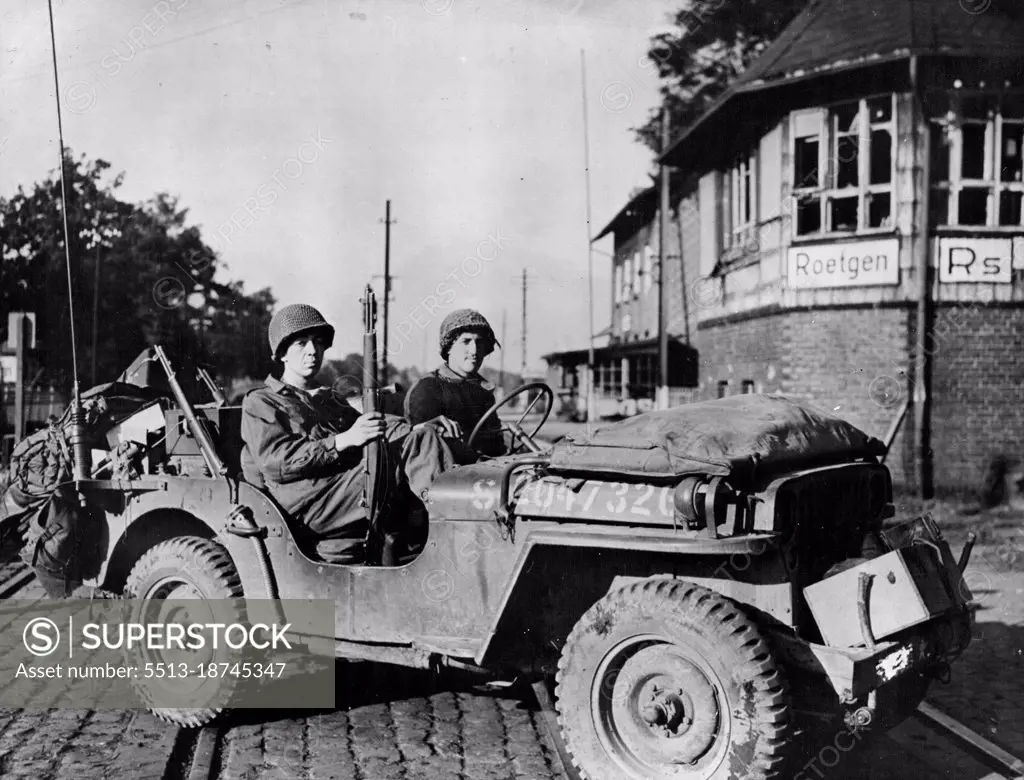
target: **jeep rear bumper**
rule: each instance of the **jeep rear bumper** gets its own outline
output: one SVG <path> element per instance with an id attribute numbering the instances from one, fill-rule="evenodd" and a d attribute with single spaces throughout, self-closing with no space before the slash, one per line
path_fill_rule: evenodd
<path id="1" fill-rule="evenodd" d="M 940 617 L 876 644 L 873 648 L 861 647 L 839 648 L 808 642 L 784 630 L 773 630 L 768 633 L 785 665 L 826 678 L 842 703 L 851 703 L 893 681 L 914 674 L 941 672 L 968 647 L 974 618 L 969 609 L 955 609 Z"/>

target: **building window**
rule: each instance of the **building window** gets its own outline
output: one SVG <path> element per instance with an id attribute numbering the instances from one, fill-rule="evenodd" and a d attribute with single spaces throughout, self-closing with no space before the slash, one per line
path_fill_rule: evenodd
<path id="1" fill-rule="evenodd" d="M 757 204 L 756 200 L 757 186 L 757 162 L 755 152 L 752 150 L 739 156 L 729 171 L 727 179 L 729 188 L 729 210 L 725 243 L 731 247 L 741 246 L 745 244 L 746 233 L 755 226 L 757 219 Z"/>
<path id="2" fill-rule="evenodd" d="M 621 303 L 628 303 L 632 300 L 634 291 L 633 287 L 634 275 L 634 270 L 633 257 L 630 255 L 624 255 L 617 267 L 616 292 L 616 302 Z"/>
<path id="3" fill-rule="evenodd" d="M 725 398 L 728 394 L 728 388 L 729 384 L 728 380 L 721 380 L 717 382 L 717 399 Z"/>
<path id="4" fill-rule="evenodd" d="M 645 245 L 643 252 L 643 290 L 645 294 L 650 292 L 653 284 L 653 252 L 649 245 Z"/>
<path id="5" fill-rule="evenodd" d="M 838 104 L 824 109 L 794 113 L 792 117 L 793 198 L 796 236 L 845 233 L 893 227 L 892 198 L 896 141 L 894 95 L 888 95 Z"/>
<path id="6" fill-rule="evenodd" d="M 929 96 L 931 162 L 931 219 L 933 224 L 943 226 L 1021 226 L 1024 222 L 1022 203 L 1024 197 L 1024 94 L 1011 94 L 1000 97 L 992 94 L 964 94 L 948 92 Z"/>
<path id="7" fill-rule="evenodd" d="M 742 385 L 742 394 L 751 394 L 755 393 L 755 382 L 752 380 L 743 380 Z"/>
<path id="8" fill-rule="evenodd" d="M 635 251 L 633 259 L 633 269 L 634 273 L 632 293 L 634 297 L 638 297 L 641 293 L 643 280 L 645 273 L 642 263 L 641 255 L 641 251 Z"/>

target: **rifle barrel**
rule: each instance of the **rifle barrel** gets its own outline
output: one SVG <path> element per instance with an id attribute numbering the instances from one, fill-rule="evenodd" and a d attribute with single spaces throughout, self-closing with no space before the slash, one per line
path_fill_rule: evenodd
<path id="1" fill-rule="evenodd" d="M 217 475 L 225 475 L 229 469 L 219 457 L 214 446 L 205 429 L 199 422 L 178 381 L 172 367 L 161 346 L 157 345 L 154 350 L 167 376 L 170 387 L 192 433 L 198 444 L 211 473 Z"/>

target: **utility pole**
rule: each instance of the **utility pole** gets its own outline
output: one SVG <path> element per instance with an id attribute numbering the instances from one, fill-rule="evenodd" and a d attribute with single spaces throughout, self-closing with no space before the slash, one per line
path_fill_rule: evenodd
<path id="1" fill-rule="evenodd" d="M 522 362 L 521 377 L 522 381 L 526 382 L 527 366 L 527 271 L 525 267 L 522 272 Z"/>
<path id="2" fill-rule="evenodd" d="M 92 345 L 91 368 L 91 383 L 94 387 L 98 383 L 97 374 L 98 330 L 98 309 L 100 277 L 100 267 L 101 259 L 99 242 L 97 240 L 94 273 L 94 281 L 92 323 Z"/>
<path id="3" fill-rule="evenodd" d="M 14 333 L 15 341 L 17 374 L 15 380 L 15 440 L 16 444 L 24 438 L 25 432 L 25 375 L 27 370 L 26 361 L 26 340 L 25 323 L 27 318 L 22 313 L 18 313 L 14 320 Z"/>
<path id="4" fill-rule="evenodd" d="M 392 223 L 391 216 L 391 202 L 389 198 L 386 202 L 386 215 L 384 220 L 385 228 L 385 251 L 382 332 L 383 336 L 380 350 L 381 358 L 381 381 L 386 384 L 388 380 L 387 372 L 388 358 L 389 316 L 389 307 L 391 288 L 390 263 L 390 227 Z"/>
<path id="5" fill-rule="evenodd" d="M 591 219 L 591 204 L 588 118 L 586 92 L 585 51 L 581 49 L 581 68 L 583 111 L 585 177 L 586 197 L 586 221 L 587 225 L 589 318 L 587 379 L 586 417 L 588 422 L 595 420 L 596 409 L 594 319 L 593 258 L 593 245 Z"/>
<path id="6" fill-rule="evenodd" d="M 931 400 L 930 385 L 932 368 L 927 345 L 932 315 L 929 241 L 931 228 L 930 217 L 931 137 L 928 131 L 927 113 L 923 103 L 918 56 L 912 56 L 909 63 L 911 91 L 914 97 L 915 138 L 920 138 L 920 146 L 915 150 L 920 167 L 915 178 L 919 185 L 915 188 L 918 193 L 915 217 L 914 265 L 917 276 L 916 326 L 913 375 L 912 406 L 914 413 L 914 435 L 915 475 L 917 479 L 919 496 L 924 500 L 933 497 L 933 462 L 931 450 Z"/>
<path id="7" fill-rule="evenodd" d="M 658 302 L 658 328 L 659 340 L 658 349 L 659 361 L 658 386 L 656 408 L 665 410 L 669 405 L 668 378 L 668 344 L 666 322 L 666 284 L 665 286 L 668 236 L 668 214 L 670 197 L 669 186 L 668 167 L 663 161 L 660 167 L 661 202 L 660 207 L 659 273 L 658 278 L 659 291 Z M 662 155 L 667 151 L 669 140 L 669 117 L 667 108 L 663 108 L 662 113 L 661 134 L 662 138 L 661 149 Z"/>

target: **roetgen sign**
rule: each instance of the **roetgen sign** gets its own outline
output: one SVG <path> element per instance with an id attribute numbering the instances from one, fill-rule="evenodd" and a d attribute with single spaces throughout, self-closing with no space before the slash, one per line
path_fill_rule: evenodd
<path id="1" fill-rule="evenodd" d="M 788 287 L 797 289 L 850 287 L 876 285 L 896 285 L 899 280 L 898 252 L 899 248 L 898 238 L 874 241 L 863 241 L 794 246 L 788 250 Z"/>

